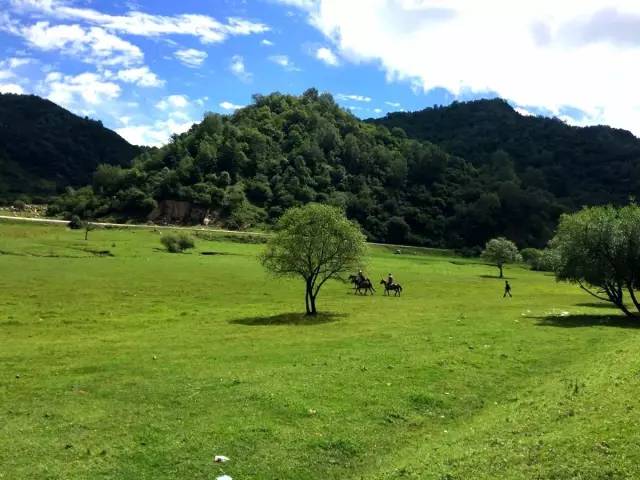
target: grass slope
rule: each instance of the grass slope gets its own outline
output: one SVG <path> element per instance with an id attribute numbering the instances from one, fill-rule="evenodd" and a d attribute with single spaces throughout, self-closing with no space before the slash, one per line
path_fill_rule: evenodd
<path id="1" fill-rule="evenodd" d="M 84 243 L 83 232 L 48 226 L 0 223 L 0 479 L 212 479 L 223 473 L 242 479 L 373 479 L 410 478 L 617 479 L 640 477 L 639 408 L 640 361 L 637 352 L 640 331 L 572 286 L 556 283 L 550 276 L 510 266 L 506 271 L 514 288 L 514 299 L 502 300 L 502 284 L 491 267 L 443 255 L 395 254 L 383 247 L 372 247 L 368 271 L 374 280 L 391 270 L 406 289 L 403 298 L 357 297 L 338 281 L 325 286 L 319 298 L 319 309 L 334 313 L 311 321 L 296 314 L 304 308 L 301 282 L 269 279 L 256 261 L 259 245 L 200 240 L 194 253 L 173 255 L 159 251 L 159 234 L 151 231 L 97 230 Z M 214 454 L 228 455 L 233 460 L 222 465 L 211 462 Z"/>

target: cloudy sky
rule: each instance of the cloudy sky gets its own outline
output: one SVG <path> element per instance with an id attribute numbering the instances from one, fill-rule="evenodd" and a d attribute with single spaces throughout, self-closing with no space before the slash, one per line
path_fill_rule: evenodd
<path id="1" fill-rule="evenodd" d="M 251 94 L 278 91 L 298 94 L 311 86 L 333 93 L 339 103 L 361 117 L 376 117 L 395 110 L 418 110 L 427 106 L 477 98 L 502 96 L 524 113 L 554 115 L 574 125 L 607 124 L 640 133 L 640 0 L 633 0 L 201 0 L 0 0 L 0 92 L 36 93 L 80 114 L 101 120 L 134 144 L 162 145 L 171 134 L 184 131 L 207 111 L 229 113 L 251 101 Z"/>

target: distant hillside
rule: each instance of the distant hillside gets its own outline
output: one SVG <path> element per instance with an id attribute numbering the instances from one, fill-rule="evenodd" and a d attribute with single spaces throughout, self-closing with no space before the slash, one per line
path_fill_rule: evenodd
<path id="1" fill-rule="evenodd" d="M 116 133 L 104 127 L 101 122 L 79 117 L 49 101 L 33 95 L 0 94 L 0 199 L 12 199 L 19 196 L 44 197 L 60 192 L 67 186 L 81 186 L 90 183 L 94 172 L 99 164 L 128 165 L 133 158 L 140 153 L 141 149 L 131 145 Z"/>
<path id="2" fill-rule="evenodd" d="M 363 122 L 338 106 L 330 95 L 310 89 L 299 97 L 277 93 L 266 96 L 256 95 L 253 104 L 229 116 L 212 114 L 161 149 L 145 152 L 134 160 L 132 168 L 98 167 L 91 186 L 63 196 L 51 208 L 50 213 L 94 218 L 131 219 L 176 222 L 199 222 L 207 215 L 219 226 L 242 228 L 273 223 L 286 208 L 314 201 L 342 206 L 350 218 L 359 221 L 370 240 L 449 247 L 477 247 L 496 235 L 506 235 L 522 246 L 544 246 L 553 234 L 559 215 L 587 204 L 627 202 L 630 195 L 640 194 L 640 141 L 628 132 L 604 127 L 572 128 L 557 120 L 522 116 L 501 100 L 462 103 L 411 113 L 395 113 L 376 121 Z"/>
<path id="3" fill-rule="evenodd" d="M 567 207 L 573 209 L 586 204 L 621 203 L 640 193 L 640 140 L 627 131 L 603 126 L 581 128 L 569 126 L 557 119 L 520 115 L 504 100 L 497 99 L 457 103 L 444 107 L 437 107 L 415 112 L 396 112 L 371 122 L 391 128 L 398 127 L 403 129 L 409 137 L 433 142 L 452 154 L 466 159 L 478 167 L 488 166 L 497 151 L 504 151 L 513 163 L 518 182 L 524 187 L 537 187 L 549 192 Z"/>
<path id="4" fill-rule="evenodd" d="M 464 242 L 458 235 L 457 228 L 446 228 L 456 218 L 456 209 L 467 195 L 475 195 L 478 172 L 464 160 L 449 155 L 434 145 L 407 139 L 401 132 L 396 134 L 383 127 L 367 124 L 338 106 L 330 94 L 321 94 L 310 88 L 301 97 L 274 93 L 268 96 L 256 95 L 253 104 L 229 116 L 210 114 L 199 124 L 156 151 L 144 153 L 136 159 L 132 169 L 100 167 L 91 187 L 60 198 L 50 209 L 52 214 L 79 215 L 125 220 L 132 218 L 174 222 L 198 222 L 208 213 L 215 224 L 231 228 L 242 228 L 274 222 L 289 207 L 315 201 L 344 207 L 348 216 L 358 221 L 371 239 L 400 243 L 405 242 L 438 246 Z"/>

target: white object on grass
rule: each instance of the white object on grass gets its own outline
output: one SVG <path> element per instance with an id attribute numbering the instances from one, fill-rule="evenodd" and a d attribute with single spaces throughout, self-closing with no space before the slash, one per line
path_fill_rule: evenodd
<path id="1" fill-rule="evenodd" d="M 222 463 L 226 462 L 230 460 L 228 457 L 221 455 L 216 455 L 214 458 L 214 462 L 218 463 Z"/>

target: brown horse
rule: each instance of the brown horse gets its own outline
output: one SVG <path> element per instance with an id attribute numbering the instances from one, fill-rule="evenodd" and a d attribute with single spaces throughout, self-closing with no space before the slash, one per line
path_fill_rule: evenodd
<path id="1" fill-rule="evenodd" d="M 362 293 L 363 290 L 365 296 L 369 291 L 373 296 L 375 290 L 371 281 L 367 278 L 363 279 L 364 280 L 359 280 L 358 276 L 354 275 L 350 275 L 348 278 L 350 282 L 354 285 L 354 294 Z"/>
<path id="2" fill-rule="evenodd" d="M 392 291 L 394 292 L 394 296 L 400 296 L 403 290 L 401 285 L 397 283 L 390 284 L 386 281 L 383 278 L 380 282 L 381 285 L 384 285 L 385 290 L 384 291 L 384 295 L 389 295 L 389 292 Z"/>

